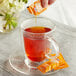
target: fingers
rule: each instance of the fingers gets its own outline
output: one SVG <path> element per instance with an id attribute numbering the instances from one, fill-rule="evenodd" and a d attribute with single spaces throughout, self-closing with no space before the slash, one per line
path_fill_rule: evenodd
<path id="1" fill-rule="evenodd" d="M 56 1 L 54 0 L 48 0 L 48 4 L 50 5 Z"/>
<path id="2" fill-rule="evenodd" d="M 45 8 L 49 5 L 50 5 L 56 1 L 54 0 L 40 0 L 41 2 L 42 7 Z"/>
<path id="3" fill-rule="evenodd" d="M 46 8 L 48 5 L 48 0 L 41 0 L 41 4 L 43 8 Z"/>

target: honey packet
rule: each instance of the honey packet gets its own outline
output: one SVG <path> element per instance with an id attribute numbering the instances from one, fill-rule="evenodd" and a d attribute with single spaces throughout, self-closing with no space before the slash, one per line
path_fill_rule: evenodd
<path id="1" fill-rule="evenodd" d="M 54 62 L 49 59 L 49 61 L 47 61 L 37 67 L 37 69 L 38 69 L 43 73 L 45 74 L 47 72 L 52 71 L 52 72 L 57 70 L 62 69 L 69 67 L 69 66 L 65 60 L 64 59 L 61 53 L 58 54 L 60 55 L 56 58 L 56 62 L 55 60 Z M 53 57 L 53 54 L 52 55 Z M 54 55 L 55 55 L 55 54 L 54 53 Z"/>
<path id="2" fill-rule="evenodd" d="M 36 15 L 38 15 L 45 11 L 47 8 L 42 8 L 40 1 L 38 0 L 39 1 L 35 1 L 34 3 L 27 7 L 27 9 L 29 12 L 30 13 Z"/>

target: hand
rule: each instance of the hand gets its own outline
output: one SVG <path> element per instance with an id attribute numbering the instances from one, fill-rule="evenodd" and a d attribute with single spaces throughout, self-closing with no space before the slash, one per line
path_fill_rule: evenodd
<path id="1" fill-rule="evenodd" d="M 50 5 L 56 1 L 54 0 L 40 0 L 41 2 L 42 7 L 45 8 L 49 5 Z"/>

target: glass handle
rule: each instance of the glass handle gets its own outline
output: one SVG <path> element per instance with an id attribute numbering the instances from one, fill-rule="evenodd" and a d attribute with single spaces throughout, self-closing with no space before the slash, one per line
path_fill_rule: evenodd
<path id="1" fill-rule="evenodd" d="M 49 38 L 48 36 L 48 40 L 50 43 L 51 48 L 50 46 L 51 51 L 50 52 L 46 54 L 46 56 L 48 59 L 55 60 L 55 59 L 59 54 L 59 47 L 55 40 L 53 38 Z M 52 48 L 53 46 L 53 50 Z"/>

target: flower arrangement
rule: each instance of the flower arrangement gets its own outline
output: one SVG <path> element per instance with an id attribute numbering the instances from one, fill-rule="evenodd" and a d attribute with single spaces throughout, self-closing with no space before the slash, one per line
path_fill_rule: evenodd
<path id="1" fill-rule="evenodd" d="M 29 1 L 25 0 L 0 0 L 0 32 L 4 32 L 8 31 L 8 32 L 16 28 L 17 26 L 17 18 L 18 18 L 17 14 L 23 10 L 25 9 L 25 4 Z"/>

